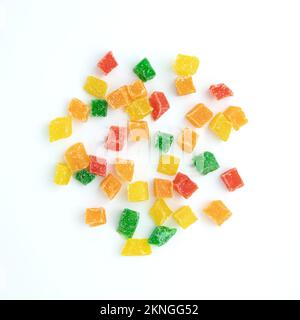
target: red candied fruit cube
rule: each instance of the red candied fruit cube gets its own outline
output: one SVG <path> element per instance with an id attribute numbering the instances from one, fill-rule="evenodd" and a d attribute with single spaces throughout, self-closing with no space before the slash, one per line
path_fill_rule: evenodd
<path id="1" fill-rule="evenodd" d="M 229 191 L 233 191 L 244 186 L 243 180 L 241 178 L 236 168 L 233 168 L 221 174 L 221 178 L 224 183 Z"/>
<path id="2" fill-rule="evenodd" d="M 197 184 L 191 180 L 188 176 L 182 173 L 178 172 L 174 180 L 173 181 L 173 186 L 175 191 L 176 191 L 185 198 L 188 199 L 198 188 Z"/>
<path id="3" fill-rule="evenodd" d="M 152 113 L 152 117 L 155 121 L 156 120 L 162 116 L 169 108 L 169 103 L 166 97 L 163 92 L 160 92 L 156 91 L 152 93 L 149 99 L 150 104 L 153 109 Z"/>
<path id="4" fill-rule="evenodd" d="M 113 55 L 112 51 L 110 51 L 98 62 L 97 66 L 102 70 L 105 75 L 112 71 L 118 64 Z"/>
<path id="5" fill-rule="evenodd" d="M 218 100 L 231 96 L 233 96 L 233 93 L 231 89 L 224 84 L 222 82 L 221 84 L 211 85 L 209 89 L 210 94 L 212 95 Z"/>
<path id="6" fill-rule="evenodd" d="M 106 142 L 106 148 L 110 150 L 117 151 L 119 151 L 123 149 L 125 142 L 127 130 L 127 128 L 123 127 L 115 126 L 111 126 L 109 130 L 108 137 L 107 135 Z"/>
<path id="7" fill-rule="evenodd" d="M 106 176 L 107 165 L 107 161 L 105 159 L 96 157 L 97 156 L 89 156 L 90 160 L 89 168 L 89 172 L 99 176 Z"/>

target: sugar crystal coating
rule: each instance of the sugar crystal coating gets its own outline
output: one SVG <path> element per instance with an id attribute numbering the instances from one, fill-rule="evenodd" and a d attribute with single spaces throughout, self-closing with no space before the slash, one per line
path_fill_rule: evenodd
<path id="1" fill-rule="evenodd" d="M 158 172 L 166 174 L 171 176 L 176 174 L 179 166 L 180 160 L 179 158 L 172 155 L 163 155 L 165 154 L 161 155 L 159 159 L 159 163 L 157 169 Z"/>
<path id="2" fill-rule="evenodd" d="M 120 218 L 117 230 L 118 233 L 122 235 L 126 238 L 132 238 L 133 235 L 135 231 L 139 221 L 139 213 L 133 210 L 126 208 L 122 211 Z"/>
<path id="3" fill-rule="evenodd" d="M 133 70 L 136 75 L 143 81 L 145 82 L 154 78 L 156 74 L 153 68 L 147 58 L 144 58 L 135 66 Z"/>
<path id="4" fill-rule="evenodd" d="M 209 127 L 221 140 L 226 141 L 228 140 L 231 132 L 232 127 L 232 123 L 225 117 L 223 113 L 219 113 L 215 115 L 215 116 L 212 120 L 209 125 Z"/>
<path id="5" fill-rule="evenodd" d="M 179 224 L 179 226 L 185 229 L 198 220 L 198 219 L 192 210 L 189 206 L 183 206 L 173 213 L 173 217 L 175 221 Z"/>
<path id="6" fill-rule="evenodd" d="M 147 239 L 128 239 L 122 249 L 121 254 L 123 256 L 141 256 L 150 255 L 152 252 L 151 247 L 149 244 Z"/>
<path id="7" fill-rule="evenodd" d="M 213 220 L 219 226 L 223 224 L 232 214 L 228 208 L 227 208 L 223 202 L 219 200 L 214 200 L 216 201 L 213 201 L 203 210 L 205 214 Z"/>
<path id="8" fill-rule="evenodd" d="M 99 61 L 97 65 L 102 71 L 105 75 L 112 71 L 118 64 L 116 60 L 113 55 L 112 51 L 108 51 L 110 52 L 106 53 L 104 57 Z"/>
<path id="9" fill-rule="evenodd" d="M 94 156 L 90 156 L 89 172 L 96 175 L 101 176 L 106 176 L 107 165 L 107 161 L 105 159 Z"/>
<path id="10" fill-rule="evenodd" d="M 152 116 L 153 120 L 158 120 L 170 107 L 169 103 L 166 97 L 163 92 L 156 91 L 152 93 L 149 99 L 150 104 L 153 109 L 152 112 Z"/>
<path id="11" fill-rule="evenodd" d="M 132 101 L 137 100 L 137 99 L 147 97 L 147 91 L 143 82 L 144 81 L 138 80 L 135 81 L 126 87 L 130 98 Z"/>
<path id="12" fill-rule="evenodd" d="M 83 169 L 75 173 L 74 178 L 75 176 L 75 179 L 84 185 L 86 185 L 93 181 L 94 180 L 96 176 L 92 173 L 85 169 Z"/>
<path id="13" fill-rule="evenodd" d="M 198 188 L 197 184 L 191 180 L 188 176 L 182 173 L 178 172 L 174 180 L 173 181 L 173 186 L 175 191 L 176 191 L 185 198 L 188 199 Z"/>
<path id="14" fill-rule="evenodd" d="M 106 100 L 102 99 L 93 99 L 91 102 L 91 116 L 96 117 L 106 117 L 107 115 L 107 110 L 108 104 Z"/>
<path id="15" fill-rule="evenodd" d="M 233 94 L 232 90 L 223 83 L 219 83 L 221 84 L 211 85 L 209 89 L 210 94 L 216 98 L 218 100 L 220 100 L 227 97 L 233 96 Z"/>
<path id="16" fill-rule="evenodd" d="M 186 55 L 182 54 L 178 54 L 175 63 L 173 64 L 173 68 L 176 74 L 182 76 L 188 76 L 193 75 L 196 73 L 200 63 L 198 58 L 194 56 Z"/>
<path id="17" fill-rule="evenodd" d="M 100 187 L 106 195 L 110 200 L 114 198 L 120 190 L 122 185 L 118 178 L 114 176 L 114 175 L 110 173 L 101 181 L 100 186 Z"/>
<path id="18" fill-rule="evenodd" d="M 128 200 L 129 201 L 134 202 L 145 201 L 149 199 L 148 183 L 144 181 L 136 181 L 136 182 L 128 184 L 127 190 Z"/>
<path id="19" fill-rule="evenodd" d="M 166 153 L 169 151 L 174 140 L 174 136 L 170 134 L 162 132 L 159 131 L 156 135 L 155 140 L 155 147 L 159 149 L 162 152 Z"/>
<path id="20" fill-rule="evenodd" d="M 81 143 L 76 143 L 70 147 L 66 150 L 64 155 L 66 163 L 70 169 L 73 173 L 79 171 L 88 167 L 89 165 L 90 160 L 88 155 L 86 152 L 84 145 Z"/>
<path id="21" fill-rule="evenodd" d="M 219 165 L 213 153 L 209 152 L 210 151 L 206 151 L 201 154 L 197 156 L 194 157 L 192 161 L 197 170 L 200 174 L 205 175 L 218 169 L 219 167 Z"/>
<path id="22" fill-rule="evenodd" d="M 175 80 L 175 84 L 178 95 L 182 96 L 194 93 L 196 92 L 196 90 L 194 86 L 192 77 L 188 76 L 189 77 L 177 77 Z"/>
<path id="23" fill-rule="evenodd" d="M 238 130 L 243 126 L 248 123 L 248 119 L 247 119 L 245 114 L 242 109 L 243 108 L 231 106 L 227 108 L 223 113 L 227 119 L 231 122 L 234 129 L 237 130 Z"/>
<path id="24" fill-rule="evenodd" d="M 129 105 L 125 110 L 128 114 L 130 118 L 131 121 L 141 120 L 152 112 L 152 108 L 147 97 L 146 98 L 142 98 L 132 101 Z"/>
<path id="25" fill-rule="evenodd" d="M 68 111 L 71 116 L 75 119 L 79 121 L 85 122 L 89 119 L 88 118 L 90 111 L 90 107 L 79 99 L 73 98 L 70 102 L 68 106 Z"/>
<path id="26" fill-rule="evenodd" d="M 228 190 L 232 192 L 233 191 L 244 186 L 244 185 L 243 181 L 238 172 L 236 168 L 233 168 L 228 170 L 221 175 L 221 178 Z"/>
<path id="27" fill-rule="evenodd" d="M 106 222 L 106 212 L 104 208 L 100 207 L 101 208 L 88 208 L 86 209 L 85 218 L 85 223 L 91 227 L 93 227 L 105 224 Z"/>
<path id="28" fill-rule="evenodd" d="M 126 140 L 127 134 L 127 129 L 124 127 L 115 126 L 111 126 L 107 137 L 105 143 L 106 148 L 113 151 L 119 151 L 123 149 Z"/>
<path id="29" fill-rule="evenodd" d="M 186 115 L 186 118 L 194 127 L 199 128 L 203 127 L 212 117 L 213 115 L 212 111 L 203 104 L 198 104 L 190 110 Z"/>
<path id="30" fill-rule="evenodd" d="M 119 177 L 126 181 L 131 181 L 133 177 L 134 171 L 134 161 L 117 158 L 115 162 L 114 167 L 116 172 Z"/>
<path id="31" fill-rule="evenodd" d="M 148 243 L 152 245 L 162 246 L 163 245 L 171 239 L 171 237 L 173 237 L 177 231 L 177 229 L 175 228 L 169 228 L 165 226 L 157 226 L 153 231 L 150 236 L 148 240 Z"/>
<path id="32" fill-rule="evenodd" d="M 106 82 L 93 76 L 88 76 L 84 85 L 84 89 L 90 94 L 98 98 L 104 98 L 108 87 Z"/>
<path id="33" fill-rule="evenodd" d="M 72 173 L 71 171 L 66 164 L 62 163 L 58 163 L 55 168 L 54 183 L 58 185 L 67 185 L 69 182 L 72 175 Z"/>
<path id="34" fill-rule="evenodd" d="M 145 121 L 129 121 L 128 124 L 128 131 L 129 139 L 132 141 L 138 141 L 144 139 L 149 139 L 149 132 L 148 123 Z"/>
<path id="35" fill-rule="evenodd" d="M 154 180 L 154 193 L 155 197 L 160 198 L 172 198 L 173 196 L 173 183 L 171 180 L 156 178 Z"/>
<path id="36" fill-rule="evenodd" d="M 127 107 L 130 103 L 131 100 L 130 99 L 129 94 L 128 96 L 127 86 L 123 86 L 109 93 L 106 97 L 106 99 L 109 105 L 114 109 L 120 108 L 123 107 Z"/>
<path id="37" fill-rule="evenodd" d="M 173 212 L 169 207 L 166 202 L 162 199 L 157 199 L 151 208 L 149 212 L 156 225 L 160 225 L 164 223 L 167 218 L 171 216 Z"/>
<path id="38" fill-rule="evenodd" d="M 67 138 L 72 135 L 72 121 L 71 117 L 67 116 L 69 117 L 59 117 L 52 120 L 49 125 L 49 141 L 52 142 L 62 139 Z"/>

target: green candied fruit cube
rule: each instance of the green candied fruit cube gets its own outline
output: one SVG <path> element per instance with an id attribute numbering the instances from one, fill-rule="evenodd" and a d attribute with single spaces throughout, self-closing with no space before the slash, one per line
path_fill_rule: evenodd
<path id="1" fill-rule="evenodd" d="M 107 116 L 107 112 L 108 104 L 106 100 L 102 99 L 95 99 L 91 101 L 91 116 L 96 117 L 105 117 Z"/>
<path id="2" fill-rule="evenodd" d="M 133 70 L 136 75 L 144 82 L 150 80 L 155 77 L 156 74 L 150 63 L 147 58 L 145 58 L 139 62 L 134 68 Z"/>
<path id="3" fill-rule="evenodd" d="M 169 151 L 172 144 L 174 140 L 174 136 L 170 134 L 161 132 L 159 131 L 156 136 L 155 143 L 155 147 L 159 149 L 160 151 L 165 152 L 165 153 Z"/>
<path id="4" fill-rule="evenodd" d="M 139 213 L 135 211 L 125 208 L 122 213 L 120 218 L 119 223 L 117 230 L 117 232 L 124 236 L 126 238 L 132 238 L 138 224 L 139 218 Z"/>
<path id="5" fill-rule="evenodd" d="M 219 167 L 219 165 L 213 153 L 207 151 L 193 158 L 193 163 L 196 168 L 196 169 L 200 174 L 205 175 L 209 173 L 218 169 Z"/>
<path id="6" fill-rule="evenodd" d="M 94 180 L 96 176 L 88 171 L 86 168 L 75 173 L 75 179 L 82 183 L 83 185 L 87 185 L 88 184 Z"/>
<path id="7" fill-rule="evenodd" d="M 157 226 L 153 231 L 148 240 L 148 243 L 154 245 L 161 246 L 165 244 L 177 231 L 177 229 L 175 228 L 170 228 L 163 226 Z"/>

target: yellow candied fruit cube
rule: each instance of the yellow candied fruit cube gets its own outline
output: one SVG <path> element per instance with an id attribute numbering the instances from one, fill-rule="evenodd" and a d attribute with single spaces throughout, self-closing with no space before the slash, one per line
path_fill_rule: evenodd
<path id="1" fill-rule="evenodd" d="M 159 161 L 159 163 L 157 169 L 158 172 L 166 174 L 171 176 L 176 174 L 177 173 L 180 161 L 180 159 L 179 158 L 172 155 L 161 155 Z"/>
<path id="2" fill-rule="evenodd" d="M 216 224 L 220 226 L 221 225 L 232 215 L 231 211 L 229 210 L 221 200 L 217 200 L 213 201 L 203 210 L 205 214 L 211 218 Z"/>
<path id="3" fill-rule="evenodd" d="M 106 82 L 94 76 L 88 76 L 84 85 L 84 89 L 90 94 L 98 98 L 104 98 L 106 94 L 107 88 L 108 87 Z"/>
<path id="4" fill-rule="evenodd" d="M 122 107 L 127 107 L 131 101 L 129 96 L 128 93 L 126 85 L 121 87 L 113 91 L 107 95 L 106 99 L 109 105 L 114 109 L 116 109 Z"/>
<path id="5" fill-rule="evenodd" d="M 87 168 L 89 165 L 90 160 L 82 143 L 76 143 L 70 147 L 66 150 L 64 155 L 66 163 L 71 171 L 74 173 L 74 172 Z"/>
<path id="6" fill-rule="evenodd" d="M 136 120 L 140 120 L 142 119 L 152 112 L 152 108 L 149 102 L 148 98 L 140 98 L 130 103 L 130 104 L 125 110 L 128 114 L 130 118 L 130 120 L 134 121 Z"/>
<path id="7" fill-rule="evenodd" d="M 59 163 L 56 165 L 54 179 L 54 183 L 58 185 L 67 185 L 69 182 L 72 175 L 72 173 L 71 171 L 66 164 L 63 163 Z"/>
<path id="8" fill-rule="evenodd" d="M 80 121 L 85 122 L 88 120 L 89 113 L 90 111 L 90 107 L 86 104 L 80 100 L 76 98 L 73 98 L 70 102 L 68 106 L 68 111 L 71 116 L 75 119 Z"/>
<path id="9" fill-rule="evenodd" d="M 196 132 L 189 128 L 184 128 L 178 138 L 178 143 L 182 150 L 186 152 L 191 153 L 194 149 L 196 145 L 198 137 L 198 135 Z"/>
<path id="10" fill-rule="evenodd" d="M 137 181 L 133 183 L 131 183 L 129 184 L 127 189 L 128 201 L 135 202 L 148 200 L 149 199 L 148 184 L 147 182 L 141 181 Z"/>
<path id="11" fill-rule="evenodd" d="M 172 215 L 173 211 L 169 208 L 166 202 L 162 199 L 157 199 L 154 204 L 151 208 L 149 212 L 156 225 L 161 225 L 165 222 L 168 217 Z"/>
<path id="12" fill-rule="evenodd" d="M 198 104 L 194 107 L 186 114 L 186 118 L 194 127 L 199 128 L 203 127 L 212 117 L 213 116 L 213 112 L 203 104 L 201 103 L 199 104 Z"/>
<path id="13" fill-rule="evenodd" d="M 198 220 L 198 219 L 192 210 L 189 206 L 183 206 L 173 213 L 173 217 L 176 222 L 184 229 L 185 229 Z"/>
<path id="14" fill-rule="evenodd" d="M 128 129 L 129 139 L 132 141 L 138 141 L 142 139 L 149 139 L 149 132 L 148 123 L 145 121 L 129 121 L 128 125 Z"/>
<path id="15" fill-rule="evenodd" d="M 88 208 L 86 209 L 85 218 L 85 223 L 90 226 L 93 227 L 105 224 L 106 222 L 106 212 L 104 208 L 100 207 L 101 208 Z"/>
<path id="16" fill-rule="evenodd" d="M 225 117 L 231 122 L 233 127 L 235 130 L 239 130 L 242 126 L 248 123 L 248 119 L 247 119 L 245 114 L 242 109 L 243 108 L 233 106 L 229 106 L 224 112 Z"/>
<path id="17" fill-rule="evenodd" d="M 178 95 L 179 95 L 181 96 L 186 95 L 197 92 L 194 86 L 192 77 L 190 76 L 187 77 L 177 77 L 175 80 L 175 84 Z"/>
<path id="18" fill-rule="evenodd" d="M 121 254 L 123 256 L 141 256 L 150 255 L 152 252 L 151 247 L 148 242 L 148 239 L 128 239 L 122 249 Z"/>
<path id="19" fill-rule="evenodd" d="M 119 177 L 126 181 L 131 181 L 133 177 L 134 171 L 134 161 L 117 158 L 115 163 L 114 166 L 116 172 Z"/>
<path id="20" fill-rule="evenodd" d="M 49 125 L 49 141 L 52 142 L 69 137 L 72 133 L 72 121 L 71 117 L 67 116 L 68 117 L 59 117 L 52 120 Z"/>
<path id="21" fill-rule="evenodd" d="M 136 80 L 131 84 L 127 86 L 128 93 L 131 99 L 131 100 L 135 100 L 141 98 L 147 97 L 147 91 L 145 87 L 144 82 L 140 80 Z"/>
<path id="22" fill-rule="evenodd" d="M 178 54 L 176 58 L 174 65 L 173 63 L 173 68 L 176 74 L 182 76 L 187 76 L 192 75 L 196 73 L 200 63 L 199 59 L 195 56 L 186 55 L 182 54 Z"/>
<path id="23" fill-rule="evenodd" d="M 231 132 L 232 127 L 232 123 L 225 117 L 223 113 L 218 113 L 212 120 L 209 125 L 209 127 L 221 140 L 226 141 L 228 140 Z"/>

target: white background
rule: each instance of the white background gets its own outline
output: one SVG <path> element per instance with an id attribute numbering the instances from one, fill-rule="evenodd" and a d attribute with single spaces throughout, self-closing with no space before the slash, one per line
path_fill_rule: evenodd
<path id="1" fill-rule="evenodd" d="M 299 136 L 299 78 L 300 70 L 299 29 L 299 1 L 191 1 L 124 1 L 120 0 L 94 1 L 24 1 L 0 0 L 0 135 L 1 139 L 0 178 L 0 298 L 74 299 L 137 299 L 141 298 L 166 299 L 300 298 L 300 281 Z M 106 77 L 110 90 L 135 79 L 132 68 L 143 57 L 148 57 L 157 72 L 157 77 L 146 84 L 148 91 L 163 90 L 171 102 L 171 110 L 157 122 L 149 121 L 152 135 L 159 129 L 176 134 L 187 124 L 183 116 L 195 103 L 204 102 L 215 112 L 224 110 L 228 105 L 241 105 L 249 118 L 249 124 L 233 134 L 227 143 L 219 141 L 205 128 L 196 130 L 200 136 L 195 155 L 207 149 L 214 152 L 222 168 L 202 178 L 190 165 L 190 155 L 182 157 L 180 171 L 189 174 L 199 185 L 199 191 L 187 202 L 177 197 L 168 202 L 174 210 L 182 204 L 190 204 L 200 220 L 186 230 L 179 230 L 175 237 L 163 247 L 153 249 L 153 255 L 145 257 L 120 257 L 123 240 L 115 231 L 121 209 L 128 207 L 141 211 L 141 220 L 136 233 L 136 237 L 146 237 L 154 226 L 147 212 L 154 199 L 141 203 L 127 203 L 125 185 L 114 201 L 109 202 L 98 187 L 99 179 L 86 187 L 73 180 L 68 187 L 55 186 L 52 182 L 55 163 L 62 160 L 64 150 L 74 142 L 83 141 L 89 152 L 113 159 L 115 154 L 104 154 L 103 140 L 111 124 L 126 124 L 127 118 L 124 112 L 109 110 L 108 119 L 92 119 L 86 124 L 74 123 L 73 137 L 50 144 L 47 135 L 47 125 L 51 119 L 65 114 L 68 101 L 74 96 L 89 102 L 90 98 L 82 89 L 85 77 L 90 74 L 102 77 L 95 64 L 107 50 L 113 50 L 120 66 Z M 177 53 L 196 54 L 202 61 L 194 80 L 198 93 L 185 97 L 177 97 L 174 89 L 171 65 Z M 151 157 L 146 157 L 147 143 L 130 144 L 123 156 L 136 160 L 135 180 L 144 179 L 149 181 L 152 194 L 152 178 L 160 175 L 156 172 L 157 154 L 151 149 Z M 202 208 L 212 199 L 222 199 L 233 212 L 233 217 L 221 227 L 217 227 L 203 215 Z M 84 223 L 84 209 L 92 206 L 105 206 L 108 213 L 108 225 L 90 229 Z M 232 193 L 227 192 L 219 179 L 219 174 L 231 167 L 237 167 L 245 182 L 245 187 Z M 234 90 L 234 97 L 216 103 L 207 94 L 208 85 L 224 81 Z M 176 145 L 171 152 L 180 155 Z M 167 225 L 176 226 L 171 219 Z"/>

